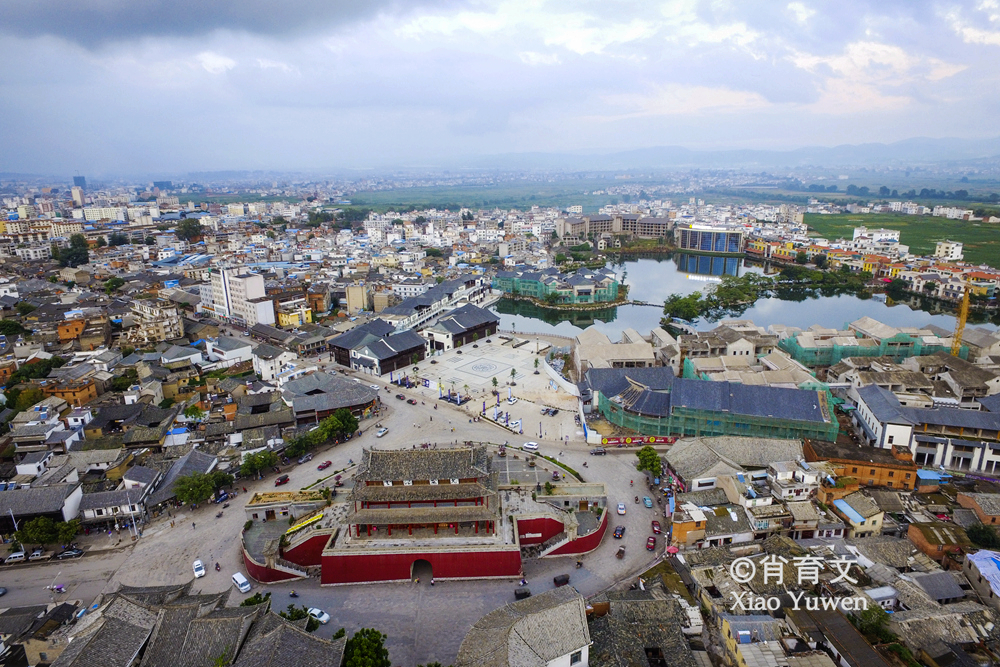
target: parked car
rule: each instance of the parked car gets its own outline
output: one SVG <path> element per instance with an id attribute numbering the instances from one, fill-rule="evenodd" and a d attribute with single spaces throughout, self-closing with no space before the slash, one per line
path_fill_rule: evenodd
<path id="1" fill-rule="evenodd" d="M 252 587 L 250 583 L 242 573 L 238 572 L 232 575 L 232 579 L 233 583 L 241 593 L 248 593 Z"/>
<path id="2" fill-rule="evenodd" d="M 518 399 L 518 398 L 512 396 L 507 399 L 507 403 L 511 405 L 517 403 Z"/>
<path id="3" fill-rule="evenodd" d="M 322 610 L 317 608 L 310 608 L 306 611 L 311 617 L 315 619 L 322 624 L 327 624 L 330 620 L 329 614 Z"/>
<path id="4" fill-rule="evenodd" d="M 625 526 L 617 526 L 614 531 L 614 538 L 622 539 L 625 531 Z"/>
<path id="5" fill-rule="evenodd" d="M 645 507 L 648 508 L 652 508 L 653 504 L 651 499 L 648 497 L 643 497 L 642 501 Z"/>
<path id="6" fill-rule="evenodd" d="M 2 596 L 6 594 L 7 593 L 7 589 L 2 587 L 0 587 L 0 596 Z"/>
<path id="7" fill-rule="evenodd" d="M 382 427 L 376 432 L 376 436 L 377 438 L 381 438 L 388 433 L 388 428 L 386 427 Z"/>
<path id="8" fill-rule="evenodd" d="M 61 560 L 65 559 L 82 557 L 84 555 L 84 551 L 80 549 L 76 548 L 72 548 L 63 551 L 56 555 L 55 559 Z"/>
<path id="9" fill-rule="evenodd" d="M 416 400 L 411 398 L 412 399 L 408 399 L 406 402 L 411 405 L 416 405 L 417 403 L 417 401 Z"/>
<path id="10" fill-rule="evenodd" d="M 544 415 L 548 415 L 550 412 L 550 408 L 546 407 L 544 407 L 540 409 L 540 414 Z"/>
<path id="11" fill-rule="evenodd" d="M 555 416 L 559 413 L 559 409 L 553 408 L 550 411 L 549 415 L 554 417 Z"/>
<path id="12" fill-rule="evenodd" d="M 540 448 L 537 442 L 530 441 L 524 443 L 522 447 L 523 450 L 536 451 Z"/>
<path id="13" fill-rule="evenodd" d="M 195 578 L 200 578 L 205 576 L 206 570 L 203 563 L 200 559 L 193 562 L 193 572 Z"/>
<path id="14" fill-rule="evenodd" d="M 280 486 L 285 484 L 289 482 L 289 477 L 286 473 L 286 475 L 282 475 L 278 477 L 275 481 L 275 486 Z"/>
<path id="15" fill-rule="evenodd" d="M 324 470 L 332 466 L 332 462 L 330 461 L 324 461 L 318 465 L 318 470 Z"/>
<path id="16" fill-rule="evenodd" d="M 218 494 L 216 498 L 213 502 L 217 504 L 222 503 L 229 499 L 228 492 L 223 491 Z"/>
<path id="17" fill-rule="evenodd" d="M 646 546 L 647 550 L 654 551 L 656 548 L 656 536 L 650 536 L 647 540 Z"/>
<path id="18" fill-rule="evenodd" d="M 617 508 L 617 513 L 620 515 L 626 515 L 626 505 L 623 503 L 618 503 Z"/>
<path id="19" fill-rule="evenodd" d="M 659 522 L 655 520 L 653 521 L 652 522 L 652 530 L 654 534 L 661 534 L 661 527 Z"/>
<path id="20" fill-rule="evenodd" d="M 395 397 L 396 399 L 401 400 L 405 400 L 406 398 L 404 394 L 397 394 Z"/>
<path id="21" fill-rule="evenodd" d="M 310 453 L 306 453 L 298 459 L 298 463 L 301 464 L 305 463 L 312 460 L 314 456 Z"/>
<path id="22" fill-rule="evenodd" d="M 379 385 L 373 384 L 368 385 L 373 389 L 377 391 L 381 389 L 380 388 Z"/>
<path id="23" fill-rule="evenodd" d="M 28 560 L 36 560 L 42 557 L 44 553 L 43 549 L 39 547 L 33 550 L 28 557 Z"/>
<path id="24" fill-rule="evenodd" d="M 4 563 L 8 564 L 24 562 L 26 560 L 26 556 L 24 551 L 19 551 L 11 554 L 5 559 Z"/>
<path id="25" fill-rule="evenodd" d="M 603 447 L 596 447 L 590 451 L 590 455 L 605 455 L 607 454 L 607 450 Z"/>

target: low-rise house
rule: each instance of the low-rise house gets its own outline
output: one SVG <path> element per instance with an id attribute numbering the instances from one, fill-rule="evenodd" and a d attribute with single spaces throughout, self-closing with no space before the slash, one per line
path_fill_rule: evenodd
<path id="1" fill-rule="evenodd" d="M 966 593 L 959 584 L 952 572 L 940 571 L 925 573 L 914 573 L 908 576 L 928 595 L 929 598 L 942 605 L 958 602 L 966 597 Z"/>
<path id="2" fill-rule="evenodd" d="M 940 521 L 923 523 L 911 523 L 908 528 L 907 537 L 922 552 L 945 567 L 950 567 L 953 562 L 960 561 L 960 555 L 964 554 L 971 546 L 971 542 L 968 538 L 964 529 L 952 523 Z"/>
<path id="3" fill-rule="evenodd" d="M 225 336 L 206 341 L 207 358 L 219 367 L 229 367 L 252 359 L 252 346 L 248 341 L 229 336 Z"/>
<path id="4" fill-rule="evenodd" d="M 775 498 L 785 501 L 808 499 L 818 491 L 819 485 L 819 473 L 811 468 L 805 461 L 778 461 L 770 464 L 767 469 L 768 481 L 770 485 L 771 493 Z"/>
<path id="5" fill-rule="evenodd" d="M 996 525 L 1000 519 L 1000 494 L 990 493 L 979 493 L 959 492 L 957 495 L 957 502 L 963 507 L 973 510 L 981 523 L 985 525 Z"/>
<path id="6" fill-rule="evenodd" d="M 988 550 L 980 550 L 966 556 L 963 566 L 963 572 L 982 602 L 1000 612 L 1000 552 Z"/>
<path id="7" fill-rule="evenodd" d="M 594 610 L 590 631 L 592 642 L 588 663 L 590 667 L 630 667 L 634 665 L 670 665 L 674 667 L 693 667 L 704 663 L 697 660 L 686 635 L 699 629 L 677 599 L 655 599 L 649 592 L 642 598 L 639 591 L 624 592 L 609 592 L 589 601 Z M 695 608 L 694 613 L 700 622 L 700 616 Z"/>
<path id="8" fill-rule="evenodd" d="M 296 354 L 278 347 L 266 344 L 260 344 L 253 350 L 252 360 L 255 373 L 265 382 L 274 382 L 286 364 L 296 359 Z"/>
<path id="9" fill-rule="evenodd" d="M 876 486 L 894 489 L 911 490 L 916 486 L 918 467 L 914 464 L 912 455 L 909 450 L 901 446 L 894 446 L 888 449 L 881 449 L 869 447 L 860 447 L 819 440 L 806 440 L 803 446 L 803 452 L 806 461 L 810 463 L 826 461 L 834 466 L 834 475 L 852 478 L 862 486 Z M 820 491 L 820 496 L 826 503 L 833 502 L 832 491 L 824 487 Z"/>
<path id="10" fill-rule="evenodd" d="M 521 667 L 545 667 L 551 665 L 590 665 L 589 655 L 592 643 L 587 618 L 585 600 L 574 588 L 565 586 L 513 603 L 489 613 L 473 625 L 462 642 L 455 663 L 457 667 L 486 667 L 494 665 L 517 665 Z"/>
<path id="11" fill-rule="evenodd" d="M 25 521 L 44 516 L 58 522 L 72 520 L 78 516 L 82 495 L 82 486 L 78 483 L 60 483 L 51 485 L 9 490 L 0 493 L 0 531 L 7 533 L 15 532 L 14 521 L 19 526 Z"/>
<path id="12" fill-rule="evenodd" d="M 833 509 L 847 524 L 848 528 L 847 537 L 867 537 L 881 534 L 881 530 L 884 514 L 878 507 L 871 498 L 859 491 L 844 497 L 833 502 Z"/>
<path id="13" fill-rule="evenodd" d="M 136 522 L 145 522 L 145 507 L 144 502 L 151 489 L 138 487 L 115 490 L 83 494 L 80 505 L 81 521 L 84 525 L 96 527 L 109 527 L 120 528 L 124 525 L 135 525 Z"/>

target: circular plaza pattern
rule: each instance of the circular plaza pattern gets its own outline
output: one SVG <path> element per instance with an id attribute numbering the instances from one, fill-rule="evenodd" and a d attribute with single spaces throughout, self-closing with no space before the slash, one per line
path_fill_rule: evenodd
<path id="1" fill-rule="evenodd" d="M 489 361 L 480 361 L 471 366 L 470 370 L 477 373 L 487 374 L 496 372 L 499 368 L 497 364 Z"/>

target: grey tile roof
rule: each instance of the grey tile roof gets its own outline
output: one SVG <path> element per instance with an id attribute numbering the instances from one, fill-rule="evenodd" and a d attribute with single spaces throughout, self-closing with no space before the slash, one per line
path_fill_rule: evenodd
<path id="1" fill-rule="evenodd" d="M 866 519 L 874 516 L 878 514 L 882 511 L 869 496 L 859 491 L 847 495 L 842 499 L 859 514 Z"/>
<path id="2" fill-rule="evenodd" d="M 611 600 L 609 613 L 591 621 L 590 630 L 593 643 L 589 653 L 591 667 L 624 667 L 645 666 L 649 664 L 645 650 L 649 648 L 658 648 L 672 667 L 694 667 L 698 664 L 682 631 L 687 619 L 676 600 L 625 600 Z"/>
<path id="3" fill-rule="evenodd" d="M 80 510 L 96 509 L 100 509 L 130 505 L 135 504 L 139 504 L 142 498 L 145 493 L 145 489 L 134 488 L 123 490 L 115 490 L 92 493 L 84 493 L 81 499 Z"/>
<path id="4" fill-rule="evenodd" d="M 682 438 L 675 443 L 665 457 L 669 465 L 686 481 L 723 474 L 732 474 L 748 468 L 764 469 L 772 462 L 796 460 L 802 458 L 802 443 L 798 440 L 770 439 L 729 436 L 699 438 Z"/>
<path id="5" fill-rule="evenodd" d="M 260 624 L 268 623 L 272 628 L 266 632 L 250 634 L 232 667 L 287 667 L 291 665 L 298 667 L 330 667 L 342 664 L 346 638 L 334 641 L 327 641 L 316 637 L 282 620 L 276 614 L 268 613 Z"/>
<path id="6" fill-rule="evenodd" d="M 925 573 L 913 573 L 909 575 L 917 585 L 925 591 L 933 600 L 938 601 L 953 599 L 961 599 L 965 597 L 965 593 L 956 581 L 954 576 L 948 571 Z"/>
<path id="7" fill-rule="evenodd" d="M 985 514 L 992 515 L 1000 515 L 1000 494 L 988 493 L 962 493 L 961 495 L 971 498 Z"/>
<path id="8" fill-rule="evenodd" d="M 217 457 L 202 452 L 197 449 L 193 449 L 176 461 L 167 473 L 158 489 L 147 498 L 147 505 L 151 506 L 159 504 L 172 498 L 174 494 L 173 487 L 177 477 L 190 475 L 196 472 L 207 473 L 217 464 Z"/>
<path id="9" fill-rule="evenodd" d="M 159 477 L 160 473 L 153 469 L 138 465 L 135 465 L 128 470 L 123 477 L 124 480 L 131 481 L 146 485 L 154 483 Z"/>
<path id="10" fill-rule="evenodd" d="M 583 597 L 573 588 L 565 586 L 507 605 L 488 614 L 479 620 L 467 634 L 461 645 L 455 663 L 457 667 L 505 667 L 512 664 L 521 667 L 541 667 L 558 658 L 590 644 L 590 637 Z"/>
<path id="11" fill-rule="evenodd" d="M 11 513 L 15 516 L 29 516 L 61 512 L 66 499 L 80 484 L 54 484 L 45 486 L 22 488 L 0 492 L 0 513 L 9 517 Z"/>
<path id="12" fill-rule="evenodd" d="M 473 446 L 442 449 L 419 449 L 383 450 L 363 449 L 361 461 L 355 477 L 356 482 L 372 481 L 427 480 L 433 479 L 440 480 L 478 478 L 490 477 L 492 470 L 492 459 L 484 446 Z"/>
<path id="13" fill-rule="evenodd" d="M 307 412 L 312 410 L 321 411 L 366 404 L 374 400 L 378 392 L 364 383 L 353 381 L 320 371 L 288 382 L 282 388 L 282 394 L 286 402 L 291 402 L 295 413 Z"/>

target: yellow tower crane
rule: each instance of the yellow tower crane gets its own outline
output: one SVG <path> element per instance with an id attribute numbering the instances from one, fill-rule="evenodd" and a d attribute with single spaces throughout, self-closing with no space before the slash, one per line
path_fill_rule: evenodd
<path id="1" fill-rule="evenodd" d="M 963 294 L 952 342 L 951 352 L 952 356 L 959 356 L 962 343 L 962 338 L 969 311 L 970 297 L 970 291 L 968 286 L 966 286 Z"/>

